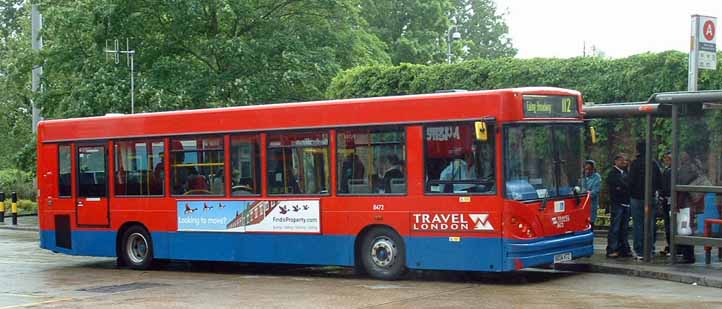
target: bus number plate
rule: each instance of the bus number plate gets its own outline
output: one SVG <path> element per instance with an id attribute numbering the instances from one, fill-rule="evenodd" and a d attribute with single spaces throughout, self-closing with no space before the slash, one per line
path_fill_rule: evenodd
<path id="1" fill-rule="evenodd" d="M 572 260 L 572 256 L 571 252 L 567 252 L 569 253 L 564 253 L 555 255 L 554 258 L 554 263 L 559 263 L 563 262 L 570 261 Z"/>

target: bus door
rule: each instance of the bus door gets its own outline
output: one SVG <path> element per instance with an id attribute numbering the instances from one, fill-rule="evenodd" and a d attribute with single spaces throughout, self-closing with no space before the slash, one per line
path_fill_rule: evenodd
<path id="1" fill-rule="evenodd" d="M 108 181 L 107 144 L 96 144 L 77 145 L 76 168 L 76 177 L 77 197 L 76 204 L 77 224 L 89 226 L 109 226 Z"/>

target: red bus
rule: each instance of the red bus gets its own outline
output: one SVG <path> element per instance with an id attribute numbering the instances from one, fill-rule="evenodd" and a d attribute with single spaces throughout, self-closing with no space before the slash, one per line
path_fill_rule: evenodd
<path id="1" fill-rule="evenodd" d="M 161 259 L 355 266 L 382 280 L 398 278 L 407 269 L 426 269 L 501 272 L 554 263 L 593 255 L 589 198 L 578 191 L 582 167 L 583 124 L 581 116 L 582 97 L 578 92 L 554 88 L 520 88 L 500 90 L 446 93 L 180 111 L 42 121 L 38 129 L 38 171 L 41 247 L 55 252 L 74 255 L 118 257 L 118 262 L 140 270 Z"/>

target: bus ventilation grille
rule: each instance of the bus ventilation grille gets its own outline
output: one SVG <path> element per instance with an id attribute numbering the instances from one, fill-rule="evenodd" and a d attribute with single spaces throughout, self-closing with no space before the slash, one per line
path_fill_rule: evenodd
<path id="1" fill-rule="evenodd" d="M 55 218 L 55 232 L 56 246 L 68 249 L 72 249 L 71 237 L 70 222 L 70 215 L 56 215 Z"/>

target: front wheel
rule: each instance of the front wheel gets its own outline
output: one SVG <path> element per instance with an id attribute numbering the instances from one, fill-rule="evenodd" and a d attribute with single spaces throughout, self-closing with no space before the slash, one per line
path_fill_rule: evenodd
<path id="1" fill-rule="evenodd" d="M 406 271 L 405 262 L 405 247 L 402 239 L 397 233 L 388 228 L 375 228 L 365 235 L 361 249 L 361 259 L 365 270 L 372 278 L 387 280 L 396 280 Z"/>
<path id="2" fill-rule="evenodd" d="M 147 269 L 151 267 L 153 260 L 153 252 L 152 241 L 147 231 L 143 228 L 139 226 L 132 226 L 125 231 L 122 238 L 123 242 L 119 252 L 120 258 L 124 264 L 134 269 Z"/>

